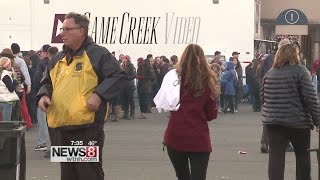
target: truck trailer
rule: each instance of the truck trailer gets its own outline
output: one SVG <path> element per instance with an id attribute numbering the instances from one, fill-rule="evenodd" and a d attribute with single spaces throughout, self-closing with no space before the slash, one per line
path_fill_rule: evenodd
<path id="1" fill-rule="evenodd" d="M 90 20 L 89 30 L 88 34 L 98 44 L 106 47 L 110 52 L 114 51 L 116 55 L 123 54 L 129 54 L 134 61 L 140 57 L 146 57 L 147 53 L 156 56 L 164 55 L 168 57 L 172 55 L 180 56 L 187 45 L 191 43 L 199 44 L 204 50 L 206 55 L 212 55 L 216 50 L 221 51 L 224 56 L 228 59 L 233 51 L 240 52 L 240 62 L 251 61 L 254 57 L 255 17 L 255 0 L 224 0 L 219 2 L 210 0 L 178 0 L 174 1 L 170 0 L 122 0 L 112 1 L 108 0 L 104 1 L 100 0 L 70 0 L 66 1 L 58 0 L 12 0 L 8 1 L 1 1 L 2 13 L 0 27 L 0 48 L 10 47 L 11 43 L 18 43 L 23 51 L 38 50 L 43 44 L 49 44 L 57 47 L 61 49 L 63 43 L 60 36 L 64 15 L 70 12 L 75 12 L 87 15 Z"/>

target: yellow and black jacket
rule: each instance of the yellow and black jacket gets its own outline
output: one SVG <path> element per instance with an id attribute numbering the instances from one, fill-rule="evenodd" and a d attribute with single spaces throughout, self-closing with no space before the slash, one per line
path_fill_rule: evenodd
<path id="1" fill-rule="evenodd" d="M 41 87 L 37 96 L 38 100 L 45 95 L 51 98 L 51 105 L 49 106 L 47 115 L 48 127 L 55 128 L 61 127 L 67 129 L 75 129 L 87 127 L 102 127 L 104 122 L 107 108 L 107 101 L 117 96 L 124 85 L 129 82 L 127 77 L 120 67 L 116 60 L 108 50 L 94 43 L 91 38 L 87 37 L 81 48 L 77 51 L 73 53 L 66 47 L 49 62 L 47 69 L 41 82 Z M 87 99 L 94 93 L 98 94 L 102 100 L 101 104 L 98 111 L 94 112 L 89 111 L 87 107 Z"/>

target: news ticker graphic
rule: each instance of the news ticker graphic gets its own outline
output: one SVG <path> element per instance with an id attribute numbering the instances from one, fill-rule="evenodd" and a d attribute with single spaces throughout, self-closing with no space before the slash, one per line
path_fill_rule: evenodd
<path id="1" fill-rule="evenodd" d="M 99 162 L 99 146 L 51 146 L 50 159 L 51 162 Z"/>

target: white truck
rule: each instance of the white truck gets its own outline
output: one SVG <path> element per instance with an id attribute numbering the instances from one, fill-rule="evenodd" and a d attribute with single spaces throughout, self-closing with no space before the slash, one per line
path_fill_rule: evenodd
<path id="1" fill-rule="evenodd" d="M 0 48 L 10 47 L 11 43 L 15 42 L 19 44 L 22 50 L 38 50 L 44 44 L 50 44 L 62 48 L 62 42 L 59 36 L 65 14 L 69 12 L 75 12 L 87 15 L 90 20 L 89 35 L 93 38 L 95 42 L 107 48 L 110 52 L 115 50 L 116 56 L 121 53 L 130 55 L 134 63 L 137 58 L 144 57 L 150 53 L 156 56 L 164 55 L 168 57 L 172 55 L 180 56 L 187 44 L 194 43 L 199 44 L 204 50 L 206 55 L 211 55 L 217 50 L 221 51 L 228 59 L 232 52 L 236 51 L 240 52 L 240 61 L 251 61 L 254 56 L 255 14 L 255 1 L 251 0 L 221 0 L 219 4 L 215 4 L 216 0 L 174 0 L 104 0 L 12 0 L 2 0 L 0 3 L 1 11 L 0 22 Z"/>

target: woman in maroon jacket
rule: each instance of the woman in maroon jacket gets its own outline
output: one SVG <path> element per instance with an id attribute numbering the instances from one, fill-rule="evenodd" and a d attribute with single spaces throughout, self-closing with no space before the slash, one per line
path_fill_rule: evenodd
<path id="1" fill-rule="evenodd" d="M 217 79 L 206 60 L 202 48 L 198 45 L 194 44 L 190 44 L 185 49 L 180 60 L 177 65 L 176 69 L 178 74 L 181 78 L 180 99 L 180 107 L 178 111 L 172 111 L 170 118 L 164 137 L 164 143 L 167 147 L 169 157 L 175 170 L 178 180 L 205 180 L 209 157 L 212 150 L 209 130 L 207 122 L 216 118 L 217 116 L 217 110 L 215 98 L 217 93 L 216 87 Z M 189 168 L 189 160 L 190 164 L 191 168 Z"/>

